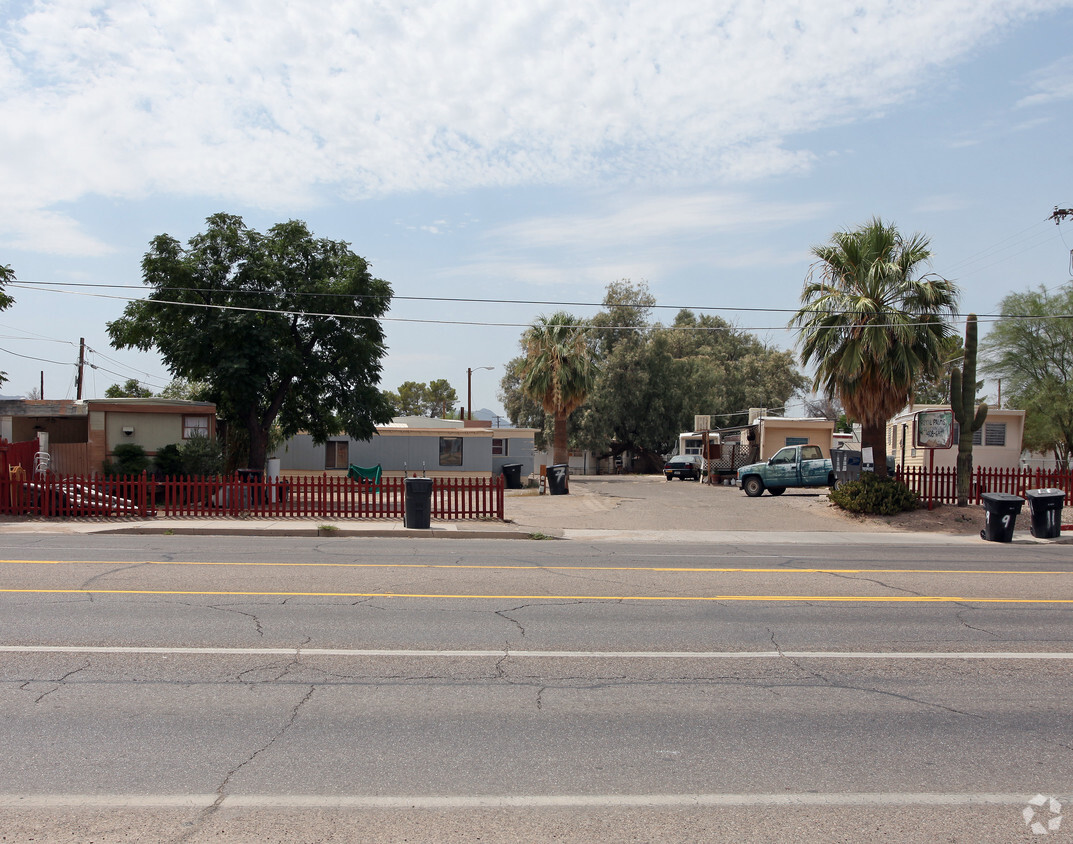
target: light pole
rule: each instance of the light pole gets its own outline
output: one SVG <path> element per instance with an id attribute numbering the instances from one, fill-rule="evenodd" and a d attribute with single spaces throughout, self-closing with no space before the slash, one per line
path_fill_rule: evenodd
<path id="1" fill-rule="evenodd" d="M 473 368 L 467 368 L 467 418 L 472 421 L 472 372 L 478 370 L 493 370 L 495 366 L 481 366 Z"/>

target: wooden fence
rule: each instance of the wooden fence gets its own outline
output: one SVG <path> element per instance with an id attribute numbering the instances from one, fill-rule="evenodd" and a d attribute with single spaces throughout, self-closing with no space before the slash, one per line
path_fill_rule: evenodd
<path id="1" fill-rule="evenodd" d="M 1037 469 L 1000 469 L 984 467 L 978 467 L 974 470 L 969 501 L 975 504 L 981 504 L 981 494 L 989 492 L 1008 493 L 1024 497 L 1026 490 L 1050 488 L 1063 490 L 1065 494 L 1065 506 L 1073 506 L 1073 472 Z M 938 503 L 957 503 L 957 473 L 955 468 L 938 468 L 902 467 L 896 471 L 896 476 L 919 494 L 923 500 Z"/>
<path id="2" fill-rule="evenodd" d="M 0 477 L 0 513 L 36 515 L 46 518 L 100 516 L 224 517 L 233 516 L 273 517 L 402 519 L 405 512 L 406 487 L 404 478 L 382 478 L 379 483 L 358 482 L 341 476 L 294 477 L 275 480 L 252 480 L 237 476 L 226 478 L 191 477 L 158 479 L 146 475 L 117 477 L 46 474 Z M 502 475 L 484 478 L 434 478 L 431 496 L 431 518 L 446 520 L 504 518 L 504 483 Z"/>

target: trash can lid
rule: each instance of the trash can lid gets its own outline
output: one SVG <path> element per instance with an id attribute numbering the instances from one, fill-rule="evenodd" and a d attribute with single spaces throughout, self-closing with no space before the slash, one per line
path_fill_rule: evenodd
<path id="1" fill-rule="evenodd" d="M 1004 503 L 1011 504 L 1015 502 L 1024 503 L 1024 499 L 1019 496 L 1006 493 L 996 492 L 982 493 L 981 498 L 985 501 L 995 503 Z"/>
<path id="2" fill-rule="evenodd" d="M 1032 498 L 1041 497 L 1056 497 L 1060 496 L 1064 498 L 1066 494 L 1064 490 L 1053 488 L 1042 488 L 1044 489 L 1027 490 L 1025 493 L 1026 497 Z"/>

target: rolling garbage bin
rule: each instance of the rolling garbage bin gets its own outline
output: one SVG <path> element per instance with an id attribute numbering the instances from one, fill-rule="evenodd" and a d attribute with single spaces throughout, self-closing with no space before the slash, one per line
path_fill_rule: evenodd
<path id="1" fill-rule="evenodd" d="M 555 464 L 547 467 L 546 473 L 548 492 L 552 495 L 559 495 L 568 494 L 568 464 Z"/>
<path id="2" fill-rule="evenodd" d="M 512 464 L 505 464 L 501 467 L 505 482 L 506 489 L 522 489 L 521 474 L 522 464 L 514 463 Z"/>
<path id="3" fill-rule="evenodd" d="M 1047 488 L 1026 491 L 1025 495 L 1028 501 L 1031 515 L 1031 532 L 1034 537 L 1052 539 L 1061 537 L 1061 516 L 1065 495 L 1063 490 L 1055 488 Z"/>
<path id="4" fill-rule="evenodd" d="M 405 492 L 404 527 L 415 529 L 429 529 L 431 521 L 431 499 L 433 484 L 433 478 L 406 478 L 404 482 Z"/>
<path id="5" fill-rule="evenodd" d="M 981 497 L 985 511 L 985 528 L 981 532 L 981 537 L 987 541 L 1008 542 L 1012 541 L 1016 518 L 1024 503 L 1024 499 L 1018 496 L 1005 493 L 983 493 Z"/>

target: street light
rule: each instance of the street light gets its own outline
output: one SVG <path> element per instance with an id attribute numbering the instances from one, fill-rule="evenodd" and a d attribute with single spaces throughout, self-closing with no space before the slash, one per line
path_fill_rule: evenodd
<path id="1" fill-rule="evenodd" d="M 479 366 L 481 367 L 467 368 L 467 415 L 469 420 L 472 420 L 472 372 L 478 370 L 493 370 L 495 366 Z"/>

